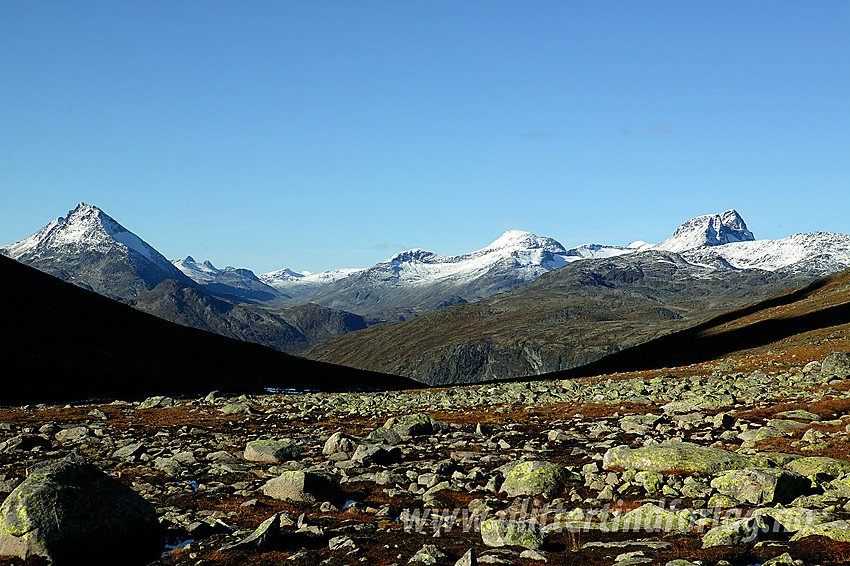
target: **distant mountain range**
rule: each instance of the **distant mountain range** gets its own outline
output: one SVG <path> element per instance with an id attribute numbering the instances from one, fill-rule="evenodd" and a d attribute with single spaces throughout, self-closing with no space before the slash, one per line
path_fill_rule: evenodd
<path id="1" fill-rule="evenodd" d="M 781 290 L 850 267 L 850 235 L 827 233 L 800 234 L 777 240 L 757 240 L 736 210 L 693 218 L 680 226 L 671 237 L 656 245 L 638 241 L 626 246 L 587 244 L 567 249 L 554 239 L 511 229 L 485 248 L 456 256 L 442 256 L 419 248 L 402 252 L 366 269 L 339 269 L 317 274 L 283 269 L 257 276 L 247 268 L 217 267 L 190 257 L 172 262 L 95 206 L 82 204 L 22 241 L 0 248 L 0 253 L 65 280 L 181 324 L 336 363 L 410 376 L 429 383 L 450 383 L 503 378 L 567 369 L 766 297 Z M 403 324 L 374 325 L 381 321 L 417 319 Z"/>

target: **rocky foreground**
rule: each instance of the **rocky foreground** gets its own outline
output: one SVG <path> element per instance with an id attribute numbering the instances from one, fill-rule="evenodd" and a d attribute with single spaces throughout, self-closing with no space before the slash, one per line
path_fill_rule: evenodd
<path id="1" fill-rule="evenodd" d="M 850 354 L 837 352 L 813 361 L 775 352 L 773 358 L 759 358 L 759 368 L 723 361 L 686 368 L 575 380 L 491 385 L 388 393 L 314 393 L 229 397 L 212 393 L 204 399 L 151 398 L 139 403 L 118 402 L 57 407 L 40 405 L 0 409 L 0 552 L 6 564 L 31 564 L 294 564 L 447 564 L 670 564 L 844 564 L 850 559 Z"/>

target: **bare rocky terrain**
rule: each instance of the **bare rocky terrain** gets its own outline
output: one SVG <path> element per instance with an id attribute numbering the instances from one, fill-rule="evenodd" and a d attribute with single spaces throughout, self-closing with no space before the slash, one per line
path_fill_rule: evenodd
<path id="1" fill-rule="evenodd" d="M 37 405 L 0 408 L 0 491 L 6 499 L 0 512 L 0 550 L 8 543 L 10 515 L 22 515 L 14 492 L 38 463 L 83 458 L 151 503 L 166 540 L 153 564 L 618 564 L 843 564 L 850 560 L 850 355 L 850 335 L 846 325 L 823 330 L 801 342 L 792 339 L 695 365 L 577 379 L 392 392 L 286 394 L 176 399 L 158 396 L 142 401 L 57 406 Z M 98 548 L 88 548 L 86 564 L 100 561 Z M 47 563 L 32 556 L 27 564 Z"/>

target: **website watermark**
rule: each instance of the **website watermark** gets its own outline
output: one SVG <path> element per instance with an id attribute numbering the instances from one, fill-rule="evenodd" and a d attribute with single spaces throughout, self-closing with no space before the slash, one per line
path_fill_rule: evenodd
<path id="1" fill-rule="evenodd" d="M 493 511 L 483 505 L 473 508 L 406 508 L 401 511 L 398 521 L 407 533 L 448 533 L 459 528 L 463 533 L 480 532 L 485 522 L 496 522 L 499 529 L 537 529 L 550 533 L 617 532 L 681 532 L 702 533 L 715 527 L 735 524 L 741 542 L 750 542 L 767 533 L 789 533 L 804 529 L 818 522 L 817 511 L 801 508 L 765 508 L 745 510 L 741 508 L 680 508 L 682 499 L 668 500 L 662 499 L 637 507 L 625 505 L 622 499 L 596 509 L 566 508 L 562 502 L 555 506 L 535 500 L 527 499 L 508 509 Z"/>

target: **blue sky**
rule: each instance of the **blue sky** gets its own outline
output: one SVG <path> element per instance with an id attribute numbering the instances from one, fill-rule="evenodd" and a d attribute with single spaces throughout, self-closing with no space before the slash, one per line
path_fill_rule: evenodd
<path id="1" fill-rule="evenodd" d="M 3 0 L 0 9 L 0 244 L 20 240 L 82 201 L 97 205 L 170 258 L 192 256 L 263 272 L 285 267 L 306 270 L 369 266 L 403 249 L 418 247 L 448 255 L 483 247 L 510 227 L 553 237 L 568 247 L 587 242 L 625 244 L 634 239 L 661 241 L 689 217 L 736 208 L 759 239 L 813 231 L 850 232 L 850 2 L 469 1 L 305 2 L 59 2 Z"/>

